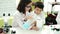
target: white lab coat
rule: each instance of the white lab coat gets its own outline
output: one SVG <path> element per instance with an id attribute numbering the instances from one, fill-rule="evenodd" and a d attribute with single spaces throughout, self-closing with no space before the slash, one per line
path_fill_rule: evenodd
<path id="1" fill-rule="evenodd" d="M 32 17 L 33 15 L 34 20 L 38 21 L 37 22 L 37 27 L 41 29 L 45 23 L 45 16 L 43 12 L 42 12 L 38 15 L 35 13 L 33 12 L 35 11 L 31 12 Z"/>
<path id="2" fill-rule="evenodd" d="M 59 25 L 60 23 L 60 13 L 59 11 L 56 19 L 56 20 Z"/>
<path id="3" fill-rule="evenodd" d="M 26 16 L 22 13 L 21 14 L 18 10 L 14 16 L 14 18 L 13 22 L 12 27 L 16 27 L 24 29 L 23 26 L 23 24 L 29 21 L 29 22 L 30 22 L 32 22 L 28 20 L 28 21 L 24 21 L 24 18 L 30 14 L 28 13 L 30 12 L 26 12 Z M 30 23 L 29 23 L 29 24 L 30 24 Z"/>

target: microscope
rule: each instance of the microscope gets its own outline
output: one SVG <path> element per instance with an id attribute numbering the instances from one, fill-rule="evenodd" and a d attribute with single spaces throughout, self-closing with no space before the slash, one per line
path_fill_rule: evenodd
<path id="1" fill-rule="evenodd" d="M 5 16 L 5 13 L 3 13 L 4 24 L 3 29 L 4 32 L 7 33 L 9 32 L 9 28 L 11 28 L 13 27 L 9 25 L 8 22 L 10 14 L 7 15 L 9 16 Z"/>
<path id="2" fill-rule="evenodd" d="M 56 20 L 58 13 L 59 12 L 53 12 L 53 7 L 56 5 L 60 5 L 60 2 L 58 2 L 55 0 L 55 2 L 49 4 L 53 5 L 52 6 L 51 10 L 51 14 L 48 14 L 48 12 L 47 12 L 47 16 L 45 20 L 46 21 L 45 24 L 48 25 L 57 25 L 57 21 Z"/>

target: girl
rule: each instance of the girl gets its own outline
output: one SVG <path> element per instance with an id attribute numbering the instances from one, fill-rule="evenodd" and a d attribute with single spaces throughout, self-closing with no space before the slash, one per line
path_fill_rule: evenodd
<path id="1" fill-rule="evenodd" d="M 14 15 L 13 25 L 12 25 L 13 27 L 19 27 L 23 29 L 28 26 L 25 26 L 25 24 L 28 19 L 30 19 L 30 17 L 27 16 L 28 16 L 31 10 L 32 1 L 31 0 L 21 0 L 18 6 L 18 8 L 17 8 L 18 12 Z M 24 27 L 25 26 L 25 27 Z"/>

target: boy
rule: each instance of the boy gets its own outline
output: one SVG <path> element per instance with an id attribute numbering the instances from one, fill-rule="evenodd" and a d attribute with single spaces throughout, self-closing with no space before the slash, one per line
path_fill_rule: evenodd
<path id="1" fill-rule="evenodd" d="M 37 30 L 41 29 L 45 22 L 45 18 L 43 12 L 43 10 L 44 6 L 42 2 L 36 2 L 35 4 L 35 8 L 33 12 L 31 12 L 32 18 L 33 16 L 34 21 L 35 22 L 31 23 L 35 25 L 31 27 L 33 28 L 29 28 L 32 30 Z"/>

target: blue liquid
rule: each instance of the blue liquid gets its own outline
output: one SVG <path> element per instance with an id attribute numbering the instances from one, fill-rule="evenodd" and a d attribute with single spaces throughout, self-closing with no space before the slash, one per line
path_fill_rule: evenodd
<path id="1" fill-rule="evenodd" d="M 26 29 L 27 29 L 31 26 L 30 25 L 29 23 L 25 23 L 24 25 L 23 23 L 23 28 Z"/>
<path id="2" fill-rule="evenodd" d="M 23 28 L 26 29 L 28 29 L 29 28 L 31 24 L 29 24 L 33 21 L 29 20 L 27 21 L 23 24 Z"/>

